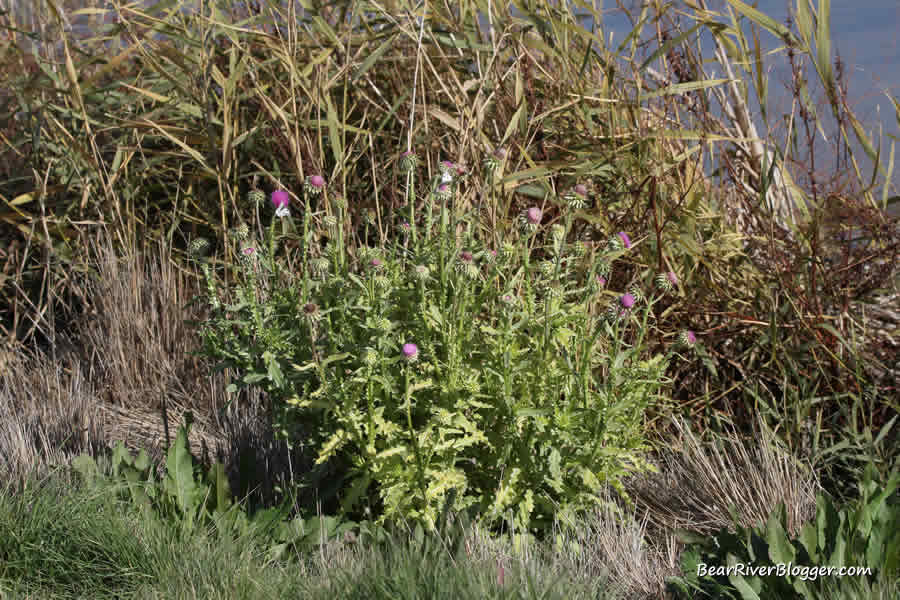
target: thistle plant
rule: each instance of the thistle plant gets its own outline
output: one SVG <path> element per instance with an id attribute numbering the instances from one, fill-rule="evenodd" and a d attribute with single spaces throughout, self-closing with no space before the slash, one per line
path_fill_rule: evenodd
<path id="1" fill-rule="evenodd" d="M 226 313 L 220 310 L 204 328 L 204 351 L 239 374 L 231 386 L 262 385 L 276 406 L 276 425 L 289 442 L 302 434 L 318 449 L 317 464 L 330 466 L 343 483 L 337 495 L 326 500 L 351 517 L 374 506 L 382 507 L 379 521 L 403 517 L 433 525 L 450 489 L 456 490 L 455 510 L 474 508 L 491 526 L 511 518 L 516 526 L 545 532 L 558 516 L 569 522 L 593 506 L 604 481 L 623 491 L 620 480 L 631 471 L 652 469 L 641 457 L 644 411 L 660 394 L 670 355 L 640 359 L 641 343 L 626 347 L 627 315 L 644 310 L 644 325 L 655 298 L 639 302 L 638 286 L 618 297 L 614 320 L 587 309 L 605 289 L 614 254 L 599 256 L 585 273 L 567 266 L 581 260 L 585 252 L 569 254 L 565 242 L 571 221 L 550 228 L 548 259 L 534 273 L 529 268 L 533 242 L 544 215 L 534 206 L 521 214 L 522 232 L 498 244 L 499 252 L 470 236 L 457 241 L 455 209 L 432 193 L 453 180 L 425 190 L 426 204 L 436 212 L 442 226 L 435 231 L 427 221 L 410 245 L 388 244 L 382 248 L 359 247 L 345 277 L 337 267 L 338 257 L 327 253 L 307 263 L 297 280 L 285 282 L 274 267 L 258 268 L 274 260 L 272 253 L 256 252 L 253 240 L 246 241 L 245 277 Z M 461 168 L 445 162 L 441 175 L 460 176 Z M 624 251 L 632 246 L 626 233 L 615 236 Z M 417 225 L 409 220 L 410 229 L 398 228 L 397 235 L 405 238 Z"/>

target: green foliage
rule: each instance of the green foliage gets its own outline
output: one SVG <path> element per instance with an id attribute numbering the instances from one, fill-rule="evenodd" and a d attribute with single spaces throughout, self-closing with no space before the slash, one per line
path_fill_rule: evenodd
<path id="1" fill-rule="evenodd" d="M 599 257 L 563 253 L 570 226 L 556 227 L 543 249 L 547 261 L 530 264 L 538 226 L 527 227 L 496 256 L 472 235 L 474 218 L 429 194 L 426 218 L 414 219 L 406 237 L 378 250 L 360 247 L 354 265 L 343 261 L 340 247 L 309 262 L 295 281 L 285 281 L 271 252 L 245 264 L 235 301 L 219 307 L 212 298 L 213 317 L 202 327 L 203 352 L 238 374 L 230 389 L 248 385 L 264 387 L 279 412 L 277 427 L 288 441 L 299 437 L 318 448 L 317 464 L 329 464 L 342 484 L 336 491 L 342 512 L 383 507 L 379 519 L 402 517 L 423 521 L 432 526 L 449 489 L 460 491 L 454 510 L 476 507 L 491 524 L 507 518 L 524 531 L 545 531 L 557 517 L 572 525 L 576 515 L 597 504 L 597 492 L 609 483 L 624 495 L 620 482 L 628 473 L 651 468 L 641 457 L 644 411 L 658 395 L 670 355 L 639 360 L 650 305 L 638 325 L 635 312 L 597 309 L 605 293 L 589 282 L 625 251 L 611 242 Z M 399 350 L 409 342 L 420 349 L 414 361 L 408 361 Z M 290 237 L 294 222 L 286 218 L 281 229 Z M 634 323 L 637 343 L 625 342 Z M 320 254 L 314 246 L 304 246 L 304 255 Z M 448 196 L 458 189 L 460 179 L 453 178 Z M 457 240 L 450 231 L 464 232 Z"/>
<path id="2" fill-rule="evenodd" d="M 157 517 L 172 524 L 180 534 L 188 536 L 201 526 L 212 527 L 228 537 L 253 535 L 262 537 L 268 544 L 268 555 L 271 560 L 282 555 L 286 548 L 307 549 L 338 539 L 356 529 L 360 540 L 384 540 L 387 532 L 372 523 L 355 523 L 333 517 L 284 519 L 289 505 L 260 510 L 249 517 L 241 505 L 234 505 L 223 464 L 215 463 L 204 475 L 190 454 L 187 441 L 190 425 L 189 417 L 185 427 L 179 427 L 175 441 L 169 450 L 165 463 L 165 475 L 161 481 L 155 481 L 154 467 L 143 449 L 134 458 L 120 441 L 112 453 L 111 480 L 124 484 L 125 496 L 141 509 L 145 517 Z M 92 457 L 82 455 L 73 459 L 72 466 L 90 486 L 96 486 L 101 480 L 99 468 Z"/>
<path id="3" fill-rule="evenodd" d="M 698 591 L 713 597 L 752 599 L 811 598 L 834 597 L 835 589 L 852 588 L 854 579 L 869 579 L 864 585 L 894 582 L 900 572 L 900 504 L 896 496 L 900 475 L 896 473 L 882 487 L 875 479 L 875 471 L 870 466 L 861 485 L 862 497 L 852 505 L 838 510 L 827 495 L 818 494 L 816 521 L 805 524 L 794 539 L 787 534 L 785 508 L 780 504 L 764 526 L 748 529 L 736 524 L 735 534 L 725 529 L 707 538 L 684 534 L 684 540 L 691 544 L 682 555 L 683 576 L 669 579 L 672 586 L 683 598 L 695 598 Z M 837 574 L 837 568 L 871 568 L 869 575 Z M 749 570 L 757 568 L 770 569 L 759 574 Z"/>

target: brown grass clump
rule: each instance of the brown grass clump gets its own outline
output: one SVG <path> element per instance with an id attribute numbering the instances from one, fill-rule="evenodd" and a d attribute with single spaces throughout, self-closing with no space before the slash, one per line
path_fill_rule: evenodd
<path id="1" fill-rule="evenodd" d="M 673 449 L 660 450 L 658 457 L 660 474 L 635 478 L 626 487 L 635 500 L 636 505 L 647 512 L 650 523 L 664 530 L 684 529 L 703 534 L 734 526 L 729 509 L 734 506 L 742 527 L 754 527 L 765 523 L 774 507 L 781 501 L 786 506 L 788 531 L 795 535 L 802 525 L 815 515 L 816 494 L 820 489 L 815 472 L 785 449 L 762 423 L 756 437 L 757 443 L 748 442 L 736 434 L 708 439 L 696 435 L 683 420 L 677 418 L 672 421 L 680 437 Z"/>
<path id="2" fill-rule="evenodd" d="M 200 290 L 189 274 L 176 268 L 163 244 L 153 253 L 130 252 L 120 260 L 108 238 L 97 237 L 90 242 L 90 274 L 75 281 L 77 295 L 87 300 L 81 314 L 73 317 L 72 340 L 59 335 L 53 352 L 6 352 L 6 366 L 0 378 L 0 455 L 8 457 L 1 474 L 17 479 L 29 471 L 64 465 L 82 452 L 96 457 L 107 452 L 120 440 L 134 453 L 144 448 L 161 469 L 165 451 L 189 411 L 194 422 L 189 439 L 190 452 L 208 467 L 215 459 L 225 464 L 233 491 L 240 497 L 252 493 L 251 502 L 274 501 L 277 487 L 285 485 L 310 459 L 297 452 L 292 455 L 276 440 L 267 415 L 266 397 L 257 390 L 241 391 L 227 409 L 225 405 L 228 372 L 209 375 L 208 366 L 191 357 L 198 341 L 187 321 L 200 319 L 202 310 L 189 302 Z"/>

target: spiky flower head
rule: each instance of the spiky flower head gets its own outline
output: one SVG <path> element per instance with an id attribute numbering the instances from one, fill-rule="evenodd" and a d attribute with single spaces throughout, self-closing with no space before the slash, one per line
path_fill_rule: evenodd
<path id="1" fill-rule="evenodd" d="M 455 175 L 457 170 L 456 166 L 453 162 L 445 160 L 440 162 L 438 166 L 442 176 L 450 176 L 451 180 L 454 175 Z"/>
<path id="2" fill-rule="evenodd" d="M 245 264 L 249 264 L 256 260 L 258 256 L 258 250 L 255 246 L 251 244 L 252 245 L 245 245 L 241 248 L 240 253 L 240 258 Z"/>
<path id="3" fill-rule="evenodd" d="M 230 230 L 230 234 L 236 238 L 240 241 L 243 241 L 247 239 L 249 235 L 249 228 L 246 223 L 241 223 L 236 227 Z"/>
<path id="4" fill-rule="evenodd" d="M 383 290 L 387 289 L 390 285 L 390 281 L 387 276 L 381 275 L 376 275 L 374 278 L 374 284 L 377 289 Z"/>
<path id="5" fill-rule="evenodd" d="M 328 258 L 324 257 L 318 257 L 311 262 L 311 269 L 314 275 L 320 277 L 324 277 L 327 273 L 330 267 L 330 262 Z"/>
<path id="6" fill-rule="evenodd" d="M 496 170 L 507 154 L 503 148 L 497 148 L 484 159 L 484 165 L 487 171 L 492 172 Z"/>
<path id="7" fill-rule="evenodd" d="M 345 211 L 348 207 L 348 203 L 345 197 L 340 195 L 335 195 L 332 201 L 334 207 L 336 210 Z"/>
<path id="8" fill-rule="evenodd" d="M 406 151 L 401 155 L 400 164 L 400 168 L 401 172 L 405 174 L 410 172 L 414 170 L 418 164 L 418 159 L 415 154 L 411 151 Z"/>
<path id="9" fill-rule="evenodd" d="M 502 243 L 501 248 L 501 252 L 503 257 L 507 260 L 511 258 L 516 254 L 517 248 L 515 244 L 511 242 L 507 241 Z"/>
<path id="10" fill-rule="evenodd" d="M 621 251 L 624 249 L 630 249 L 631 243 L 629 236 L 624 232 L 619 232 L 617 235 L 612 237 L 608 242 L 607 247 L 609 251 L 616 252 Z"/>
<path id="11" fill-rule="evenodd" d="M 676 274 L 670 271 L 670 272 L 657 275 L 655 282 L 656 286 L 665 293 L 669 292 L 677 285 L 678 281 Z"/>
<path id="12" fill-rule="evenodd" d="M 589 281 L 589 289 L 591 293 L 596 293 L 605 287 L 607 282 L 603 276 L 599 275 L 595 275 L 593 279 Z"/>
<path id="13" fill-rule="evenodd" d="M 271 195 L 271 201 L 276 209 L 286 208 L 290 202 L 290 198 L 288 192 L 284 190 L 279 189 L 274 191 Z"/>
<path id="14" fill-rule="evenodd" d="M 442 182 L 435 188 L 434 195 L 436 199 L 440 202 L 447 202 L 452 196 L 452 188 L 448 182 Z"/>
<path id="15" fill-rule="evenodd" d="M 385 332 L 389 332 L 393 327 L 393 323 L 389 319 L 381 317 L 376 322 L 376 327 L 381 331 Z"/>
<path id="16" fill-rule="evenodd" d="M 375 269 L 379 269 L 382 267 L 384 263 L 378 258 L 372 258 L 369 262 L 370 267 L 374 268 Z"/>
<path id="17" fill-rule="evenodd" d="M 696 336 L 693 331 L 689 330 L 683 330 L 679 335 L 678 341 L 680 345 L 686 348 L 691 348 L 695 345 L 697 340 Z"/>
<path id="18" fill-rule="evenodd" d="M 618 319 L 621 315 L 622 309 L 615 303 L 611 303 L 607 308 L 604 315 L 605 319 L 609 321 L 614 321 Z"/>
<path id="19" fill-rule="evenodd" d="M 276 217 L 283 218 L 290 214 L 288 206 L 290 199 L 289 194 L 283 190 L 275 190 L 271 196 L 271 200 L 276 209 Z"/>
<path id="20" fill-rule="evenodd" d="M 423 265 L 416 265 L 413 271 L 415 277 L 419 280 L 423 282 L 429 279 L 430 274 L 430 270 L 427 266 Z"/>
<path id="21" fill-rule="evenodd" d="M 333 215 L 326 215 L 323 220 L 324 223 L 327 228 L 332 229 L 337 226 L 337 218 Z"/>
<path id="22" fill-rule="evenodd" d="M 569 208 L 577 210 L 585 208 L 588 204 L 587 187 L 582 184 L 578 184 L 571 190 L 565 194 L 563 198 Z"/>
<path id="23" fill-rule="evenodd" d="M 637 286 L 633 286 L 629 288 L 627 295 L 630 295 L 633 299 L 635 303 L 640 303 L 644 301 L 644 296 L 641 290 Z"/>
<path id="24" fill-rule="evenodd" d="M 607 279 L 609 278 L 611 271 L 611 267 L 607 261 L 600 259 L 596 261 L 594 270 L 598 274 L 602 276 Z"/>
<path id="25" fill-rule="evenodd" d="M 401 350 L 404 357 L 407 361 L 411 363 L 416 361 L 418 353 L 418 348 L 416 344 L 412 343 L 404 343 Z"/>
<path id="26" fill-rule="evenodd" d="M 255 188 L 248 191 L 248 201 L 251 205 L 255 206 L 262 205 L 265 199 L 265 195 L 263 191 Z"/>
<path id="27" fill-rule="evenodd" d="M 377 364 L 378 358 L 378 353 L 374 348 L 370 347 L 366 347 L 363 351 L 362 356 L 362 362 L 366 365 L 371 367 Z"/>
<path id="28" fill-rule="evenodd" d="M 206 238 L 200 237 L 193 240 L 190 245 L 189 252 L 190 256 L 195 259 L 200 259 L 206 256 L 211 247 L 209 242 Z"/>
<path id="29" fill-rule="evenodd" d="M 326 246 L 325 251 L 327 256 L 331 257 L 333 259 L 339 259 L 343 248 L 333 241 L 330 241 Z"/>
<path id="30" fill-rule="evenodd" d="M 367 225 L 372 226 L 377 225 L 377 215 L 374 209 L 369 209 L 364 213 L 364 218 Z"/>
<path id="31" fill-rule="evenodd" d="M 457 271 L 458 271 L 469 278 L 473 279 L 477 277 L 478 273 L 478 268 L 474 261 L 474 255 L 469 251 L 462 251 L 459 255 L 456 267 Z"/>
<path id="32" fill-rule="evenodd" d="M 552 299 L 556 299 L 560 298 L 564 294 L 565 290 L 564 286 L 560 282 L 556 281 L 552 281 L 547 283 L 543 286 L 543 290 L 547 297 Z"/>
<path id="33" fill-rule="evenodd" d="M 323 191 L 325 184 L 324 178 L 320 175 L 311 175 L 306 178 L 304 185 L 305 191 L 309 194 L 314 196 L 319 194 Z"/>
<path id="34" fill-rule="evenodd" d="M 516 304 L 516 297 L 512 294 L 507 293 L 501 296 L 500 300 L 505 304 L 511 306 Z"/>
<path id="35" fill-rule="evenodd" d="M 377 250 L 369 246 L 360 246 L 358 249 L 358 255 L 361 262 L 367 262 L 373 258 L 377 255 Z"/>
<path id="36" fill-rule="evenodd" d="M 527 233 L 532 233 L 536 232 L 540 224 L 542 216 L 542 213 L 540 209 L 536 207 L 531 207 L 522 214 L 520 218 L 520 225 L 523 231 Z"/>
<path id="37" fill-rule="evenodd" d="M 484 261 L 489 264 L 493 264 L 497 260 L 498 254 L 496 250 L 490 249 L 482 251 L 481 256 Z"/>
<path id="38" fill-rule="evenodd" d="M 312 302 L 309 302 L 304 305 L 302 309 L 304 317 L 310 321 L 314 323 L 318 321 L 321 317 L 318 305 Z"/>
<path id="39" fill-rule="evenodd" d="M 634 295 L 630 293 L 624 293 L 620 298 L 620 302 L 621 306 L 625 309 L 629 309 L 633 307 L 636 301 Z"/>
<path id="40" fill-rule="evenodd" d="M 539 270 L 541 274 L 545 277 L 551 277 L 554 273 L 556 268 L 555 261 L 551 260 L 544 260 L 539 265 Z"/>

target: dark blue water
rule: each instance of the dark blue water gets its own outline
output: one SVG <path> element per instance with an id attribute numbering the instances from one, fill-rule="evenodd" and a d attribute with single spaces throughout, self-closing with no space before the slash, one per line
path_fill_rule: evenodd
<path id="1" fill-rule="evenodd" d="M 879 127 L 883 129 L 882 165 L 886 167 L 892 141 L 899 138 L 898 118 L 887 94 L 900 98 L 900 44 L 898 40 L 900 28 L 900 2 L 896 0 L 831 0 L 832 57 L 839 55 L 845 66 L 849 103 L 876 146 L 880 137 Z M 768 68 L 769 92 L 768 109 L 770 124 L 777 124 L 780 116 L 791 113 L 790 72 L 784 52 L 763 59 Z M 602 13 L 602 21 L 595 24 L 590 16 L 579 21 L 583 26 L 590 29 L 596 25 L 607 45 L 614 49 L 623 41 L 632 28 L 632 22 L 622 10 L 609 7 L 617 3 L 597 1 L 594 5 L 607 7 Z M 827 177 L 839 169 L 843 171 L 848 168 L 837 163 L 832 147 L 836 130 L 826 102 L 819 104 L 822 132 L 817 134 L 817 170 Z M 788 17 L 788 6 L 794 7 L 796 0 L 758 0 L 750 3 L 783 25 Z M 75 35 L 97 34 L 86 15 L 71 18 Z M 852 148 L 866 176 L 871 173 L 871 165 L 851 134 Z M 766 31 L 762 31 L 760 39 L 764 51 L 776 49 L 782 43 Z M 824 99 L 810 63 L 807 67 L 807 77 L 813 81 L 812 89 L 817 98 Z M 709 9 L 728 14 L 726 0 L 707 0 Z M 706 56 L 712 56 L 712 37 L 706 34 L 700 37 Z M 891 194 L 900 194 L 900 165 L 896 165 Z M 625 0 L 624 4 L 634 16 L 639 14 L 640 0 Z M 198 0 L 185 0 L 180 3 L 182 12 L 196 10 Z M 237 14 L 243 14 L 243 2 L 230 2 Z M 756 126 L 761 136 L 767 135 L 760 118 L 756 118 Z M 783 139 L 784 132 L 782 127 L 772 132 L 773 139 Z M 654 33 L 653 25 L 645 28 L 644 38 Z M 686 30 L 691 24 L 684 19 L 680 26 Z M 745 23 L 744 30 L 749 40 L 750 25 Z M 152 0 L 145 0 L 146 7 L 157 3 Z M 301 18 L 305 13 L 298 7 L 298 13 Z M 487 30 L 487 19 L 482 19 L 483 24 Z M 287 7 L 288 1 L 282 0 L 281 4 Z M 105 22 L 113 23 L 109 16 Z M 756 95 L 751 91 L 751 101 Z M 758 113 L 758 105 L 752 108 Z M 33 0 L 12 0 L 28 2 Z"/>

